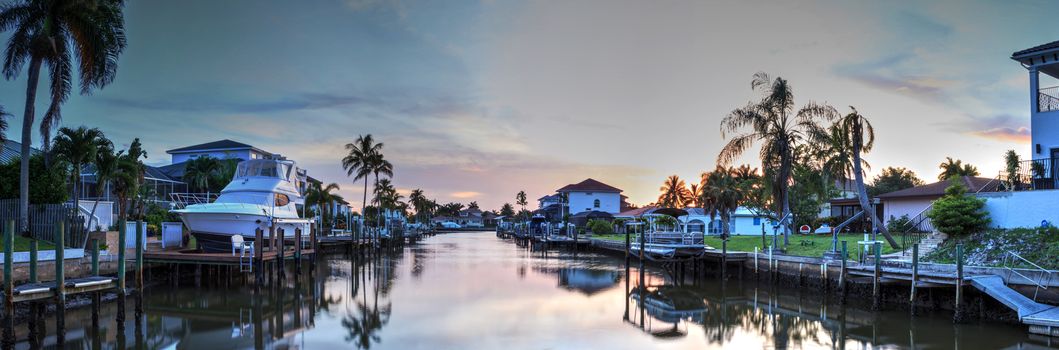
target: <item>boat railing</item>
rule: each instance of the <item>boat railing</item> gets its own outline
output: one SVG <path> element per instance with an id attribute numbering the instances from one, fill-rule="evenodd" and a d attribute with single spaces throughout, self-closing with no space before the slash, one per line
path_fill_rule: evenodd
<path id="1" fill-rule="evenodd" d="M 663 231 L 657 231 L 644 233 L 644 242 L 650 244 L 671 244 L 694 245 L 700 245 L 704 244 L 704 236 L 702 232 Z"/>
<path id="2" fill-rule="evenodd" d="M 175 205 L 176 209 L 181 209 L 193 204 L 203 204 L 215 202 L 219 194 L 215 193 L 170 193 L 170 198 Z"/>

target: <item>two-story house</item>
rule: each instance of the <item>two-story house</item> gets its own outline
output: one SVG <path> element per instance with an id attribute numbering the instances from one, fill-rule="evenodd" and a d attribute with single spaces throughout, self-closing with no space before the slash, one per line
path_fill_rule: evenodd
<path id="1" fill-rule="evenodd" d="M 622 202 L 621 194 L 622 190 L 590 178 L 578 183 L 567 185 L 555 191 L 559 194 L 565 195 L 566 200 L 565 202 L 566 214 L 573 215 L 581 212 L 592 211 L 601 211 L 613 214 L 621 212 Z"/>

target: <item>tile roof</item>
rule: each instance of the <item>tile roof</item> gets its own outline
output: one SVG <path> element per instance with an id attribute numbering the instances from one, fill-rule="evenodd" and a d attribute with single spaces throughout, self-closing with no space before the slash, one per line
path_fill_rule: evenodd
<path id="1" fill-rule="evenodd" d="M 234 141 L 227 139 L 216 141 L 168 150 L 166 153 L 179 153 L 195 151 L 225 149 L 257 149 L 254 147 L 244 143 Z"/>
<path id="2" fill-rule="evenodd" d="M 933 183 L 882 194 L 876 197 L 883 199 L 911 198 L 915 197 L 931 197 L 936 198 L 944 195 L 945 190 L 951 183 L 947 180 Z M 995 191 L 1000 184 L 1000 182 L 990 178 L 965 176 L 960 179 L 967 188 L 969 193 L 982 192 L 990 192 Z"/>
<path id="3" fill-rule="evenodd" d="M 620 193 L 622 190 L 590 178 L 579 183 L 567 185 L 555 191 L 560 193 L 569 192 L 615 192 Z"/>
<path id="4" fill-rule="evenodd" d="M 1046 51 L 1054 49 L 1059 49 L 1059 41 L 1054 41 L 1049 43 L 1048 43 L 1022 50 L 1013 53 L 1011 58 L 1016 58 L 1030 54 Z"/>

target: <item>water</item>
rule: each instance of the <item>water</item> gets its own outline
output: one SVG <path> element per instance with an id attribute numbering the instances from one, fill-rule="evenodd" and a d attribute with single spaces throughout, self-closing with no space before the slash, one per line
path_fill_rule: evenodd
<path id="1" fill-rule="evenodd" d="M 440 235 L 398 250 L 356 260 L 344 255 L 329 256 L 302 282 L 257 290 L 239 281 L 207 276 L 208 284 L 196 287 L 193 281 L 183 281 L 178 288 L 169 281 L 149 287 L 143 300 L 144 314 L 137 327 L 134 298 L 129 298 L 123 328 L 116 323 L 117 304 L 108 302 L 100 312 L 100 325 L 92 327 L 90 307 L 67 311 L 66 348 L 237 349 L 241 348 L 368 349 L 615 349 L 790 348 L 961 348 L 974 349 L 1015 348 L 1028 345 L 1046 346 L 1047 339 L 1030 337 L 1023 326 L 989 323 L 954 326 L 948 313 L 912 317 L 905 311 L 875 313 L 854 307 L 839 307 L 816 292 L 773 288 L 750 281 L 687 281 L 678 285 L 662 270 L 649 269 L 644 272 L 647 289 L 638 289 L 640 273 L 633 267 L 627 280 L 622 259 L 597 253 L 536 250 L 496 238 L 491 232 Z M 55 347 L 56 333 L 53 317 L 37 322 L 45 331 L 31 333 L 27 324 L 16 327 L 17 348 Z M 626 282 L 633 295 L 626 297 Z"/>

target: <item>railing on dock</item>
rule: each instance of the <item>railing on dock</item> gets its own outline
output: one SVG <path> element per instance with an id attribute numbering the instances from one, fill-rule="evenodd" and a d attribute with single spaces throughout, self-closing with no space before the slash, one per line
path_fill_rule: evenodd
<path id="1" fill-rule="evenodd" d="M 1034 263 L 1012 251 L 1005 251 L 1005 256 L 1003 266 L 1008 272 L 1009 276 L 1006 280 L 1011 281 L 1011 274 L 1014 274 L 1035 285 L 1033 300 L 1036 301 L 1038 294 L 1041 289 L 1048 290 L 1047 286 L 1051 279 L 1052 275 L 1055 271 L 1046 269 Z M 1038 276 L 1036 280 L 1033 279 L 1016 270 L 1017 265 L 1031 266 L 1034 271 L 1038 272 Z"/>

